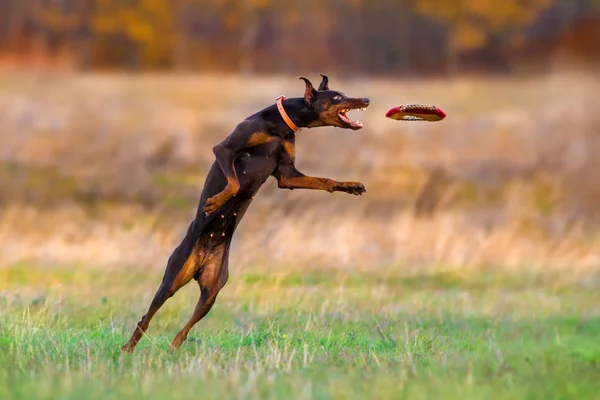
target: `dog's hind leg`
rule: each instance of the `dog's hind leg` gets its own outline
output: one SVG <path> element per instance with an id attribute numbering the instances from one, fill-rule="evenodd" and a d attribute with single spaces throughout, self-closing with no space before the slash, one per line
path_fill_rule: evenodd
<path id="1" fill-rule="evenodd" d="M 225 285 L 229 276 L 228 267 L 228 251 L 229 243 L 220 246 L 213 251 L 206 253 L 205 257 L 206 263 L 202 269 L 198 281 L 201 292 L 200 298 L 195 308 L 193 315 L 185 326 L 175 337 L 171 345 L 173 350 L 178 349 L 186 339 L 189 332 L 195 324 L 208 314 L 215 302 L 219 292 Z"/>
<path id="2" fill-rule="evenodd" d="M 128 342 L 123 346 L 121 350 L 127 353 L 133 350 L 147 329 L 152 318 L 168 299 L 174 295 L 180 288 L 184 286 L 193 278 L 202 255 L 196 245 L 185 262 L 181 258 L 181 248 L 177 249 L 169 260 L 162 282 L 157 291 L 146 314 L 142 317 Z"/>

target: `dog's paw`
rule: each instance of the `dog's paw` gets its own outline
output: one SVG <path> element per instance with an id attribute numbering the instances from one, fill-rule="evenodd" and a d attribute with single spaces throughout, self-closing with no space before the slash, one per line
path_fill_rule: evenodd
<path id="1" fill-rule="evenodd" d="M 365 187 L 362 183 L 358 182 L 341 182 L 339 186 L 340 186 L 340 190 L 347 193 L 355 195 L 361 195 L 366 192 L 366 188 Z"/>
<path id="2" fill-rule="evenodd" d="M 206 216 L 212 213 L 222 206 L 223 204 L 224 203 L 219 195 L 215 195 L 207 200 L 203 209 L 203 210 Z"/>
<path id="3" fill-rule="evenodd" d="M 125 345 L 120 349 L 122 353 L 127 354 L 129 354 L 133 352 L 134 346 L 133 346 L 128 343 L 128 344 Z"/>

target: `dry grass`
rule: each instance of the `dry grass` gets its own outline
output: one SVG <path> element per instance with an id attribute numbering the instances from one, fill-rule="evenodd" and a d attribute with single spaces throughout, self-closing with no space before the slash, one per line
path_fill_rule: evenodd
<path id="1" fill-rule="evenodd" d="M 598 211 L 592 206 L 600 200 L 600 184 L 593 173 L 600 145 L 597 89 L 598 81 L 586 76 L 561 76 L 527 81 L 482 79 L 416 82 L 332 79 L 332 86 L 350 94 L 370 96 L 373 104 L 364 117 L 366 128 L 357 133 L 325 128 L 300 133 L 297 147 L 299 168 L 309 174 L 364 181 L 369 192 L 360 198 L 335 194 L 281 191 L 270 181 L 261 191 L 234 242 L 234 265 L 297 263 L 303 267 L 363 268 L 488 267 L 562 269 L 593 272 L 600 266 L 597 235 L 589 232 Z M 294 77 L 273 78 L 141 76 L 10 76 L 0 76 L 0 117 L 2 129 L 0 198 L 6 203 L 0 215 L 0 260 L 4 265 L 24 260 L 54 263 L 81 263 L 103 265 L 155 266 L 159 269 L 193 215 L 205 172 L 213 159 L 211 147 L 228 134 L 237 122 L 283 93 L 289 96 L 301 93 L 301 83 Z M 400 123 L 381 117 L 390 106 L 410 102 L 437 104 L 449 113 L 448 120 L 437 124 Z"/>
<path id="2" fill-rule="evenodd" d="M 332 207 L 326 218 L 318 212 L 293 211 L 286 215 L 280 211 L 272 215 L 250 213 L 242 224 L 234 241 L 232 267 L 234 271 L 274 266 L 274 273 L 280 265 L 303 270 L 339 268 L 353 270 L 402 270 L 408 274 L 438 269 L 467 271 L 474 268 L 498 268 L 537 272 L 564 271 L 577 280 L 597 275 L 600 264 L 599 238 L 574 230 L 554 239 L 530 233 L 519 226 L 498 226 L 487 229 L 471 222 L 458 212 L 442 212 L 432 219 L 418 219 L 406 212 L 393 212 L 385 219 L 365 217 L 360 211 L 338 215 Z M 88 265 L 134 269 L 151 267 L 162 269 L 170 252 L 182 237 L 188 220 L 176 220 L 168 227 L 166 215 L 141 213 L 128 208 L 103 214 L 101 220 L 68 210 L 43 214 L 31 208 L 11 207 L 3 212 L 0 228 L 0 247 L 3 265 L 24 261 L 51 264 Z"/>

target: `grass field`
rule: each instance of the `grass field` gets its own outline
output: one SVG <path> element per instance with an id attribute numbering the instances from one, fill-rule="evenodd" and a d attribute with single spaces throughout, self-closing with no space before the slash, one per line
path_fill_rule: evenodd
<path id="1" fill-rule="evenodd" d="M 118 270 L 108 274 L 99 269 L 19 264 L 0 270 L 4 288 L 0 302 L 0 397 L 8 399 L 46 399 L 195 398 L 212 399 L 235 398 L 271 399 L 292 398 L 352 398 L 395 399 L 399 398 L 464 399 L 598 399 L 597 382 L 600 365 L 600 328 L 598 284 L 585 285 L 569 276 L 481 271 L 475 274 L 441 269 L 429 274 L 404 275 L 399 268 L 366 272 L 304 270 L 284 267 L 276 270 L 249 269 L 232 277 L 210 315 L 199 323 L 178 353 L 169 352 L 169 342 L 190 315 L 198 295 L 196 285 L 189 285 L 164 306 L 134 355 L 122 356 L 119 351 L 149 301 L 161 274 L 157 271 Z"/>
<path id="2" fill-rule="evenodd" d="M 597 399 L 600 356 L 600 181 L 597 176 L 600 145 L 598 103 L 599 80 L 592 76 L 552 76 L 533 79 L 469 79 L 420 81 L 344 80 L 331 76 L 331 86 L 351 94 L 371 97 L 363 131 L 349 132 L 327 128 L 300 132 L 297 142 L 297 165 L 305 174 L 364 182 L 368 193 L 360 197 L 320 192 L 279 190 L 272 179 L 266 182 L 239 227 L 232 245 L 229 281 L 210 314 L 194 328 L 181 350 L 172 354 L 168 344 L 190 316 L 198 298 L 198 288 L 192 281 L 161 309 L 133 355 L 123 356 L 119 350 L 148 306 L 162 276 L 167 257 L 181 239 L 195 211 L 206 170 L 213 161 L 212 146 L 226 136 L 237 122 L 283 93 L 290 97 L 304 89 L 296 77 L 262 77 L 78 75 L 37 76 L 0 74 L 0 399 L 113 399 L 133 398 L 346 399 Z M 402 124 L 382 117 L 388 107 L 409 102 L 435 103 L 449 113 L 442 124 Z"/>

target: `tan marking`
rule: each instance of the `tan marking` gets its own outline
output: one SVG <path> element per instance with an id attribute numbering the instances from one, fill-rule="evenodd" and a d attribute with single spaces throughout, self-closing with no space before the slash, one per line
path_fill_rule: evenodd
<path id="1" fill-rule="evenodd" d="M 211 262 L 207 262 L 203 269 L 202 273 L 199 279 L 199 283 L 201 286 L 210 287 L 217 291 L 219 284 L 219 278 L 221 274 L 222 268 L 224 267 L 222 261 L 226 246 L 222 245 L 210 252 L 210 255 L 215 257 Z"/>
<path id="2" fill-rule="evenodd" d="M 236 179 L 231 177 L 227 177 L 227 184 L 225 188 L 219 193 L 215 195 L 207 200 L 207 204 L 212 205 L 215 209 L 215 210 L 219 208 L 225 204 L 230 198 L 235 196 L 238 192 L 240 187 L 239 181 Z"/>
<path id="3" fill-rule="evenodd" d="M 338 183 L 333 180 L 325 178 L 320 178 L 312 177 L 304 176 L 306 177 L 282 178 L 279 184 L 279 188 L 300 189 L 306 189 L 325 190 L 331 192 Z"/>
<path id="4" fill-rule="evenodd" d="M 179 287 L 189 282 L 193 277 L 200 266 L 202 254 L 197 243 L 192 250 L 190 255 L 186 261 L 181 269 L 176 276 L 174 280 L 173 285 Z"/>
<path id="5" fill-rule="evenodd" d="M 229 192 L 233 194 L 236 194 L 239 189 L 240 185 L 238 180 L 234 177 L 227 176 L 227 185 L 225 189 Z"/>
<path id="6" fill-rule="evenodd" d="M 294 159 L 296 154 L 295 149 L 295 144 L 292 142 L 288 141 L 284 141 L 283 144 L 285 150 L 288 155 L 293 159 Z"/>
<path id="7" fill-rule="evenodd" d="M 251 147 L 270 142 L 278 139 L 277 137 L 266 134 L 268 133 L 262 132 L 256 132 L 251 135 L 248 142 L 248 147 Z"/>
<path id="8" fill-rule="evenodd" d="M 308 124 L 307 127 L 308 128 L 312 128 L 324 126 L 324 124 L 320 119 L 315 121 L 314 121 Z"/>

